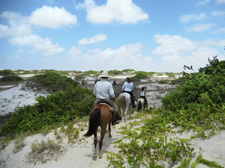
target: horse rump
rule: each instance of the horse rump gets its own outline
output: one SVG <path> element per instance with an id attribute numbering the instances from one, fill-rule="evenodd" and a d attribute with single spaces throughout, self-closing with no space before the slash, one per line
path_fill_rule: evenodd
<path id="1" fill-rule="evenodd" d="M 96 109 L 90 114 L 89 123 L 89 128 L 86 134 L 83 135 L 87 137 L 88 137 L 92 135 L 96 132 L 97 132 L 97 129 L 100 125 L 101 113 L 100 109 Z"/>

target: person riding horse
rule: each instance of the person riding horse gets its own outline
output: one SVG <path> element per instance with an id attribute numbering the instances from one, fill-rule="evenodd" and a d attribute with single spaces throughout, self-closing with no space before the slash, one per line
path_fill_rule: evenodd
<path id="1" fill-rule="evenodd" d="M 132 93 L 134 85 L 133 86 L 133 82 L 131 82 L 131 77 L 127 77 L 127 79 L 123 85 L 122 88 L 122 92 L 125 92 L 130 94 L 132 106 L 133 108 L 136 107 L 135 102 L 134 104 L 135 100 L 135 97 L 133 93 Z"/>
<path id="2" fill-rule="evenodd" d="M 96 101 L 95 101 L 94 105 L 96 105 L 100 103 L 105 103 L 112 107 L 114 109 L 113 114 L 112 125 L 120 123 L 117 121 L 122 119 L 118 112 L 117 111 L 117 107 L 115 103 L 114 102 L 115 96 L 114 91 L 112 85 L 108 80 L 109 78 L 108 73 L 107 71 L 103 71 L 101 75 L 99 77 L 99 81 L 97 81 L 94 87 L 94 91 L 93 92 L 96 97 Z"/>
<path id="3" fill-rule="evenodd" d="M 144 100 L 144 108 L 147 107 L 147 103 L 146 92 L 144 91 L 144 87 L 141 87 L 140 97 L 138 98 L 143 98 Z"/>

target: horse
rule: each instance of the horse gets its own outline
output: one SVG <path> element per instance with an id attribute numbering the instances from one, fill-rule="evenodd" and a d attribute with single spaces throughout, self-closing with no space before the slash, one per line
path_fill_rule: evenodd
<path id="1" fill-rule="evenodd" d="M 120 94 L 117 99 L 118 105 L 118 111 L 120 111 L 122 116 L 123 112 L 124 112 L 124 122 L 126 122 L 126 117 L 128 112 L 129 113 L 129 107 L 131 103 L 131 101 L 130 94 L 125 92 L 124 92 Z M 129 114 L 128 115 L 129 118 Z"/>
<path id="2" fill-rule="evenodd" d="M 138 102 L 137 100 L 138 104 L 137 102 L 138 106 L 138 111 L 143 110 L 141 109 L 145 109 L 145 103 L 144 98 L 138 98 Z"/>
<path id="3" fill-rule="evenodd" d="M 102 157 L 101 148 L 102 150 L 103 139 L 105 135 L 107 125 L 108 125 L 109 137 L 112 137 L 111 133 L 111 129 L 112 115 L 111 108 L 108 104 L 102 103 L 98 104 L 93 108 L 93 109 L 90 115 L 89 122 L 89 128 L 87 132 L 84 136 L 89 137 L 93 135 L 94 133 L 94 146 L 95 146 L 93 158 L 96 157 L 97 157 L 97 152 L 96 148 L 97 144 L 97 130 L 100 125 L 101 128 L 100 138 L 99 145 L 99 159 L 103 158 Z"/>

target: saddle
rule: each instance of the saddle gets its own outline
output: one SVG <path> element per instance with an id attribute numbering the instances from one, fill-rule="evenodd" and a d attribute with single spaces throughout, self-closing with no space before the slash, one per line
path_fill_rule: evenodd
<path id="1" fill-rule="evenodd" d="M 94 107 L 93 111 L 96 109 L 98 109 L 100 105 L 107 105 L 110 110 L 110 112 L 114 112 L 114 108 L 110 106 L 110 105 L 106 103 L 101 102 L 99 103 Z"/>
<path id="2" fill-rule="evenodd" d="M 99 103 L 99 105 L 104 104 L 102 105 L 107 105 L 109 107 L 110 111 L 111 112 L 115 111 L 113 110 L 115 109 L 108 104 L 106 103 Z"/>

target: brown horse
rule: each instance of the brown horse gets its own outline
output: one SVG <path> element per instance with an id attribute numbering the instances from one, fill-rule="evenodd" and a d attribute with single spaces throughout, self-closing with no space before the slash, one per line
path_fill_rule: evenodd
<path id="1" fill-rule="evenodd" d="M 87 132 L 84 136 L 86 136 L 88 137 L 94 134 L 94 144 L 95 148 L 94 153 L 94 157 L 98 156 L 96 155 L 97 137 L 97 130 L 100 125 L 101 128 L 101 134 L 99 144 L 99 159 L 103 158 L 102 157 L 101 148 L 102 150 L 103 139 L 105 135 L 107 125 L 108 125 L 109 135 L 110 138 L 111 136 L 111 128 L 112 114 L 110 110 L 111 110 L 109 105 L 102 103 L 104 104 L 99 104 L 95 106 L 90 115 L 89 122 L 89 128 Z"/>

